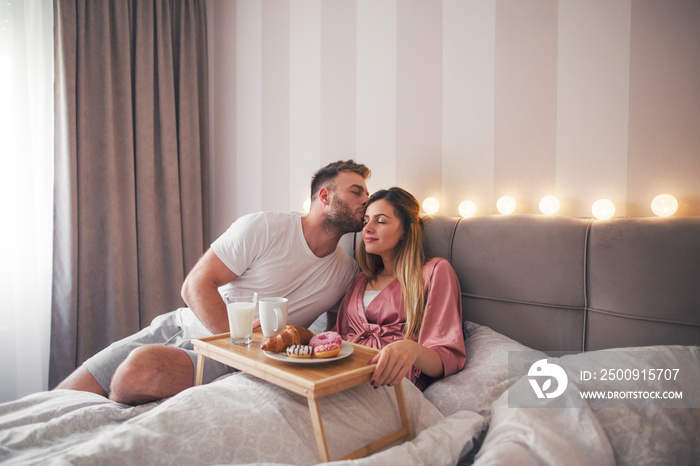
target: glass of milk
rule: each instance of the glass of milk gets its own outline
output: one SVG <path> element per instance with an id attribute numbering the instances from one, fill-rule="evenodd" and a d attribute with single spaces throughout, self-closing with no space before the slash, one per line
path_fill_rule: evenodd
<path id="1" fill-rule="evenodd" d="M 253 324 L 258 297 L 257 293 L 243 290 L 233 290 L 225 294 L 224 297 L 226 303 L 229 323 L 231 343 L 239 345 L 249 345 L 252 339 Z"/>

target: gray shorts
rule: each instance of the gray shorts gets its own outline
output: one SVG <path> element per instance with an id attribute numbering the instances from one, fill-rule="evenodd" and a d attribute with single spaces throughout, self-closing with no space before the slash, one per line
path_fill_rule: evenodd
<path id="1" fill-rule="evenodd" d="M 130 352 L 137 347 L 149 344 L 159 344 L 179 348 L 186 352 L 191 359 L 193 366 L 193 371 L 196 371 L 197 354 L 194 350 L 190 339 L 209 336 L 197 321 L 193 326 L 194 321 L 190 309 L 182 308 L 156 317 L 149 326 L 134 334 L 112 344 L 85 361 L 83 365 L 109 395 L 111 380 L 117 368 L 127 357 Z M 204 364 L 203 383 L 208 383 L 223 375 L 236 371 L 229 366 L 207 358 Z"/>

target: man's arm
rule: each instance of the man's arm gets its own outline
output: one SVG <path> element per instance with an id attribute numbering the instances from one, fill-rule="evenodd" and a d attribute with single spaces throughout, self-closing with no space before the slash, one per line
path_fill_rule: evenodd
<path id="1" fill-rule="evenodd" d="M 181 294 L 184 301 L 206 327 L 215 334 L 224 333 L 229 330 L 226 307 L 218 291 L 218 287 L 226 284 L 238 278 L 216 255 L 210 248 L 199 260 L 186 277 L 182 287 Z"/>

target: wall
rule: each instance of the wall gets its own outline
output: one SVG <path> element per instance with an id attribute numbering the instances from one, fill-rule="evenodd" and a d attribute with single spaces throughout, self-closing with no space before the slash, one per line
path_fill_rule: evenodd
<path id="1" fill-rule="evenodd" d="M 238 215 L 257 210 L 298 210 L 307 197 L 310 173 L 329 161 L 353 157 L 373 169 L 370 191 L 399 184 L 421 199 L 431 195 L 441 200 L 441 214 L 457 215 L 459 202 L 469 198 L 478 204 L 478 215 L 495 214 L 496 199 L 507 194 L 519 201 L 516 213 L 537 213 L 541 196 L 556 194 L 563 204 L 559 215 L 590 217 L 592 202 L 605 197 L 616 203 L 616 216 L 651 216 L 650 201 L 659 193 L 670 192 L 680 201 L 678 215 L 700 215 L 700 44 L 700 2 L 696 0 L 536 0 L 442 0 L 208 0 L 212 118 L 212 234 L 219 235 Z"/>

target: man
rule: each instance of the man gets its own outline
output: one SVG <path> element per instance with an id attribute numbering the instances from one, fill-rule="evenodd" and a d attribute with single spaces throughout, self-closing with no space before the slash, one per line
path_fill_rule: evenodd
<path id="1" fill-rule="evenodd" d="M 95 392 L 121 403 L 140 404 L 171 396 L 193 385 L 196 355 L 189 340 L 229 331 L 226 308 L 218 288 L 230 284 L 237 288 L 255 291 L 261 296 L 289 297 L 289 322 L 307 327 L 321 314 L 339 302 L 358 271 L 356 263 L 337 245 L 342 234 L 361 230 L 368 193 L 365 182 L 372 172 L 365 166 L 350 160 L 331 163 L 314 174 L 311 185 L 311 208 L 307 216 L 276 212 L 262 212 L 241 217 L 220 237 L 216 240 L 188 274 L 182 288 L 182 297 L 188 306 L 158 317 L 145 329 L 113 344 L 88 360 L 56 388 Z M 210 359 L 205 365 L 204 382 L 209 382 L 232 369 Z"/>

